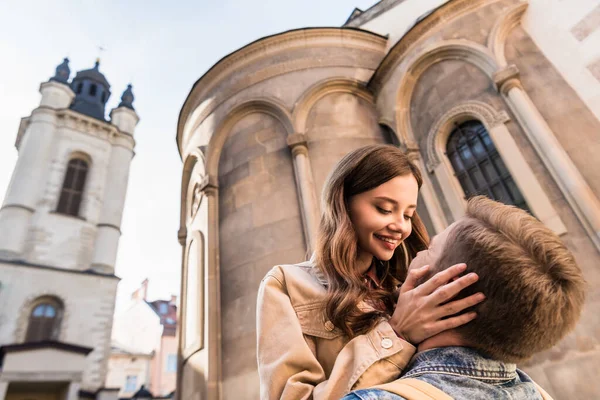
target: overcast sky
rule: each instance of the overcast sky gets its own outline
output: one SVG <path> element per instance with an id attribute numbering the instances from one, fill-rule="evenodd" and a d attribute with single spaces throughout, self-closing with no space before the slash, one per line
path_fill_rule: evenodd
<path id="1" fill-rule="evenodd" d="M 181 173 L 182 165 L 175 143 L 177 118 L 181 107 L 194 82 L 223 56 L 261 37 L 291 29 L 312 26 L 341 26 L 356 6 L 364 10 L 374 4 L 376 0 L 264 0 L 259 2 L 239 0 L 202 1 L 94 0 L 51 1 L 1 0 L 0 8 L 0 196 L 3 200 L 17 156 L 14 144 L 20 120 L 40 104 L 39 85 L 50 78 L 63 57 L 69 57 L 72 77 L 79 70 L 91 68 L 99 54 L 98 45 L 107 49 L 101 53 L 101 70 L 110 82 L 112 94 L 107 106 L 107 112 L 118 104 L 121 94 L 129 82 L 133 83 L 135 99 L 134 105 L 141 119 L 136 130 L 136 155 L 132 163 L 118 255 L 116 273 L 121 279 L 116 307 L 122 307 L 134 290 L 146 276 L 150 280 L 149 299 L 166 298 L 179 292 L 181 249 L 177 240 Z"/>

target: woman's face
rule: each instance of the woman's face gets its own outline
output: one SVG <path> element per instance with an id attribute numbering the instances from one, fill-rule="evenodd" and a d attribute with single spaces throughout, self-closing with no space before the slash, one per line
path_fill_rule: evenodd
<path id="1" fill-rule="evenodd" d="M 368 260 L 369 264 L 373 256 L 380 260 L 385 261 L 391 259 L 395 250 L 410 234 L 412 230 L 412 218 L 416 210 L 418 191 L 418 185 L 414 176 L 410 174 L 405 176 L 398 176 L 369 191 L 358 194 L 349 199 L 349 214 L 358 238 L 359 260 Z"/>

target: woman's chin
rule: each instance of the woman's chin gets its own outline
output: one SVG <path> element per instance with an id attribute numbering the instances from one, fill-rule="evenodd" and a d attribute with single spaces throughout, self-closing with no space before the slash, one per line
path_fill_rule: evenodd
<path id="1" fill-rule="evenodd" d="M 394 251 L 386 251 L 384 252 L 377 252 L 375 255 L 376 258 L 381 261 L 388 261 L 393 257 L 394 253 Z"/>

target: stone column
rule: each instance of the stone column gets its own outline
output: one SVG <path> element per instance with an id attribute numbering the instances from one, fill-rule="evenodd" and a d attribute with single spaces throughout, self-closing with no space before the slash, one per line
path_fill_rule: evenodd
<path id="1" fill-rule="evenodd" d="M 92 267 L 99 272 L 108 273 L 113 273 L 117 256 L 118 244 L 121 234 L 120 229 L 128 183 L 130 166 L 133 155 L 132 144 L 125 140 L 126 145 L 117 141 L 112 147 L 106 178 L 106 183 L 103 196 L 102 209 L 99 222 L 97 226 L 97 233 L 92 263 Z"/>
<path id="2" fill-rule="evenodd" d="M 203 183 L 202 190 L 206 196 L 208 208 L 208 225 L 207 238 L 208 244 L 206 286 L 208 306 L 204 309 L 209 311 L 205 319 L 208 329 L 208 336 L 204 340 L 204 344 L 207 349 L 207 356 L 208 360 L 206 382 L 207 380 L 207 400 L 219 400 L 221 396 L 221 385 L 222 381 L 221 366 L 221 331 L 221 312 L 219 246 L 219 232 L 218 181 L 216 177 L 207 177 Z"/>
<path id="3" fill-rule="evenodd" d="M 429 233 L 431 237 L 445 229 L 449 225 L 435 193 L 427 170 L 421 157 L 418 149 L 409 149 L 407 153 L 408 157 L 413 163 L 417 165 L 421 172 L 423 180 L 423 183 L 419 193 L 421 196 L 424 202 L 435 231 Z"/>
<path id="4" fill-rule="evenodd" d="M 494 80 L 498 89 L 517 118 L 529 140 L 540 157 L 591 238 L 597 248 L 600 249 L 600 202 L 555 136 L 551 129 L 523 88 L 520 81 L 517 66 L 511 65 L 495 73 Z"/>
<path id="5" fill-rule="evenodd" d="M 6 393 L 8 388 L 9 382 L 6 382 L 0 381 L 0 400 L 4 400 L 6 396 Z"/>
<path id="6" fill-rule="evenodd" d="M 4 257 L 15 258 L 22 258 L 26 238 L 32 216 L 35 211 L 38 202 L 46 187 L 48 172 L 48 168 L 54 147 L 54 141 L 56 125 L 56 116 L 54 110 L 45 107 L 41 107 L 33 111 L 27 128 L 18 148 L 19 152 L 17 161 L 6 194 L 3 205 L 0 211 L 0 231 L 6 234 L 0 234 L 0 250 Z"/>
<path id="7" fill-rule="evenodd" d="M 299 195 L 303 225 L 308 254 L 313 253 L 320 216 L 316 190 L 309 158 L 306 137 L 304 134 L 296 133 L 288 136 L 287 142 L 292 152 L 296 182 Z"/>

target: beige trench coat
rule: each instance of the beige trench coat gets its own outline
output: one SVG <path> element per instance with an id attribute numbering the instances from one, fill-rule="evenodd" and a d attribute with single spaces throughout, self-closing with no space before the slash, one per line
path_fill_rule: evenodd
<path id="1" fill-rule="evenodd" d="M 350 391 L 391 382 L 397 379 L 415 352 L 414 346 L 397 337 L 387 320 L 382 321 L 370 332 L 350 340 L 327 319 L 325 309 L 326 282 L 319 270 L 307 261 L 303 264 L 275 266 L 264 278 L 259 289 L 257 311 L 257 330 L 258 344 L 257 353 L 260 382 L 261 399 L 281 399 L 288 400 L 311 399 L 316 400 L 341 398 Z"/>

